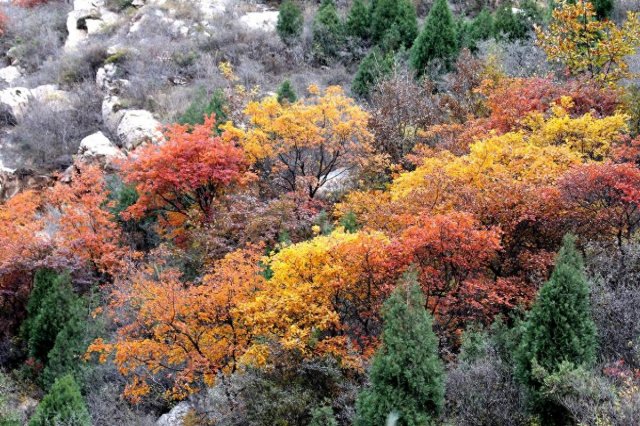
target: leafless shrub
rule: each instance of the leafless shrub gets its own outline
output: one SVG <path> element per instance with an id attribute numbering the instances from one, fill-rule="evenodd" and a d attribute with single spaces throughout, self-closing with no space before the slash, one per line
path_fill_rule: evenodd
<path id="1" fill-rule="evenodd" d="M 4 11 L 8 18 L 8 25 L 6 34 L 1 40 L 0 44 L 4 51 L 8 51 L 8 55 L 18 61 L 21 66 L 29 72 L 35 71 L 49 58 L 54 58 L 58 55 L 66 36 L 66 15 L 70 7 L 66 2 L 53 2 L 32 8 L 22 8 L 10 5 L 4 5 Z"/>
<path id="2" fill-rule="evenodd" d="M 507 75 L 515 77 L 544 76 L 553 71 L 550 65 L 546 60 L 546 55 L 535 43 L 534 38 L 523 40 L 517 40 L 512 42 L 506 41 L 496 41 L 492 39 L 479 43 L 479 56 L 485 59 L 492 56 L 497 58 L 503 70 Z"/>
<path id="3" fill-rule="evenodd" d="M 21 164 L 40 169 L 51 169 L 62 168 L 71 164 L 71 156 L 76 153 L 81 139 L 99 129 L 101 122 L 101 99 L 92 83 L 84 83 L 70 93 L 68 101 L 63 105 L 57 103 L 32 101 L 23 120 L 14 128 L 9 137 L 9 146 L 13 149 Z"/>
<path id="4" fill-rule="evenodd" d="M 526 412 L 524 393 L 513 376 L 511 366 L 505 363 L 496 352 L 495 348 L 488 346 L 484 355 L 470 362 L 460 361 L 453 369 L 448 372 L 446 386 L 447 418 L 454 424 L 462 426 L 505 426 L 525 424 Z"/>
<path id="5" fill-rule="evenodd" d="M 595 245 L 587 246 L 587 264 L 591 278 L 591 287 L 592 314 L 598 330 L 600 346 L 599 350 L 601 359 L 605 362 L 623 360 L 628 365 L 636 368 L 640 367 L 640 355 L 638 351 L 640 343 L 640 270 L 638 266 L 640 261 L 640 246 L 632 243 L 623 247 L 622 251 L 611 251 Z"/>

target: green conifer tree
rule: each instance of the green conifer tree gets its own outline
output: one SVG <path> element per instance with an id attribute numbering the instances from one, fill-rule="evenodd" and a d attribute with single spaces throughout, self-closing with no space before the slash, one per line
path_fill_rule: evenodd
<path id="1" fill-rule="evenodd" d="M 42 382 L 47 389 L 59 378 L 67 374 L 72 374 L 78 383 L 83 381 L 84 364 L 82 358 L 86 351 L 88 344 L 88 335 L 83 306 L 81 299 L 78 298 L 69 308 L 70 312 L 70 317 L 63 329 L 57 335 L 54 346 L 48 354 L 47 363 L 42 375 Z"/>
<path id="2" fill-rule="evenodd" d="M 378 0 L 372 5 L 371 32 L 373 41 L 381 44 L 389 30 L 398 31 L 399 37 L 399 44 L 396 48 L 403 46 L 408 49 L 413 45 L 418 33 L 417 20 L 415 7 L 411 0 Z"/>
<path id="3" fill-rule="evenodd" d="M 369 10 L 363 0 L 355 0 L 351 8 L 347 17 L 346 26 L 347 35 L 364 40 L 368 39 L 370 35 L 370 21 Z"/>
<path id="4" fill-rule="evenodd" d="M 577 367 L 584 366 L 588 367 L 595 361 L 596 349 L 596 329 L 590 313 L 589 287 L 585 275 L 582 257 L 575 247 L 575 238 L 569 235 L 564 238 L 563 245 L 558 255 L 555 268 L 548 282 L 543 285 L 523 327 L 522 338 L 516 353 L 517 375 L 521 382 L 530 390 L 535 409 L 542 416 L 546 424 L 554 424 L 563 418 L 563 410 L 543 398 L 538 392 L 542 385 L 540 378 L 535 373 L 535 369 L 541 369 L 552 375 L 563 362 L 568 362 Z"/>
<path id="5" fill-rule="evenodd" d="M 281 39 L 285 44 L 290 45 L 299 39 L 302 33 L 304 24 L 304 19 L 302 11 L 298 5 L 291 0 L 286 0 L 280 5 L 278 17 L 276 26 L 276 30 Z"/>
<path id="6" fill-rule="evenodd" d="M 532 25 L 524 14 L 520 12 L 516 13 L 513 12 L 512 4 L 510 2 L 506 2 L 499 7 L 495 14 L 494 23 L 494 35 L 496 39 L 501 39 L 510 41 L 514 41 L 520 39 L 527 39 L 532 28 Z"/>
<path id="7" fill-rule="evenodd" d="M 394 60 L 391 54 L 384 55 L 380 49 L 374 48 L 361 62 L 353 81 L 352 86 L 352 91 L 354 95 L 363 98 L 367 98 L 375 85 L 382 79 L 393 72 Z"/>
<path id="8" fill-rule="evenodd" d="M 222 90 L 218 89 L 214 91 L 209 100 L 203 87 L 184 113 L 177 121 L 181 124 L 195 125 L 204 123 L 204 117 L 215 113 L 216 121 L 216 133 L 220 133 L 219 125 L 227 121 L 227 101 Z"/>
<path id="9" fill-rule="evenodd" d="M 285 102 L 293 103 L 297 101 L 297 96 L 294 89 L 289 80 L 285 80 L 278 89 L 277 94 L 278 103 L 282 104 Z"/>
<path id="10" fill-rule="evenodd" d="M 29 426 L 53 426 L 57 425 L 74 426 L 91 426 L 91 419 L 86 404 L 72 375 L 67 375 L 56 380 L 48 394 L 43 399 L 38 406 L 34 414 L 29 421 Z"/>
<path id="11" fill-rule="evenodd" d="M 21 328 L 21 334 L 24 340 L 28 343 L 29 340 L 32 333 L 33 323 L 42 306 L 43 301 L 54 285 L 54 283 L 58 276 L 57 272 L 49 269 L 40 269 L 34 274 L 33 285 L 26 308 L 27 314 Z"/>
<path id="12" fill-rule="evenodd" d="M 71 317 L 74 307 L 78 300 L 71 286 L 70 278 L 68 274 L 62 274 L 57 276 L 40 301 L 37 311 L 32 312 L 33 317 L 29 318 L 28 343 L 29 355 L 42 362 L 46 362 L 49 351 L 53 348 L 58 334 L 65 326 Z M 39 292 L 34 297 L 40 298 L 43 295 Z"/>
<path id="13" fill-rule="evenodd" d="M 438 356 L 438 340 L 433 331 L 431 317 L 424 307 L 425 301 L 421 289 L 416 283 L 415 273 L 405 275 L 404 282 L 400 284 L 385 303 L 383 309 L 384 324 L 381 347 L 374 357 L 370 373 L 371 386 L 363 391 L 359 396 L 356 409 L 357 413 L 356 426 L 377 426 L 384 425 L 389 415 L 398 415 L 397 425 L 408 426 L 422 426 L 432 423 L 442 409 L 444 397 L 444 367 Z"/>
<path id="14" fill-rule="evenodd" d="M 493 34 L 493 17 L 487 8 L 483 8 L 479 14 L 475 17 L 472 23 L 471 29 L 472 37 L 476 42 L 479 41 L 489 39 Z"/>
<path id="15" fill-rule="evenodd" d="M 332 59 L 336 58 L 343 47 L 345 42 L 343 25 L 338 14 L 336 6 L 333 0 L 323 0 L 314 18 L 313 27 L 313 53 L 314 57 L 319 63 L 324 64 L 330 63 Z"/>
<path id="16" fill-rule="evenodd" d="M 435 61 L 440 61 L 444 68 L 450 70 L 458 52 L 458 42 L 456 33 L 454 20 L 446 0 L 436 0 L 427 17 L 425 24 L 412 49 L 411 56 L 411 62 L 413 67 L 419 76 L 423 75 L 427 67 Z"/>

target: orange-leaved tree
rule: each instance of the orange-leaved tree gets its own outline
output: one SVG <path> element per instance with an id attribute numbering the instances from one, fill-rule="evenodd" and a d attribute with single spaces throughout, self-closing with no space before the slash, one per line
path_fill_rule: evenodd
<path id="1" fill-rule="evenodd" d="M 50 224 L 55 224 L 52 237 L 56 247 L 56 256 L 77 260 L 84 266 L 94 267 L 98 272 L 114 275 L 124 267 L 129 251 L 123 241 L 120 228 L 109 210 L 108 192 L 104 174 L 98 166 L 81 164 L 74 170 L 70 184 L 59 182 L 45 194 L 50 209 L 47 218 Z"/>
<path id="2" fill-rule="evenodd" d="M 212 207 L 214 200 L 222 194 L 247 183 L 253 177 L 247 170 L 249 164 L 243 150 L 217 136 L 214 131 L 215 125 L 215 116 L 206 117 L 205 123 L 192 126 L 176 124 L 168 126 L 164 131 L 165 142 L 158 145 L 151 144 L 141 147 L 135 152 L 135 156 L 125 163 L 123 169 L 125 181 L 135 186 L 139 195 L 138 201 L 127 210 L 130 215 L 137 218 L 151 212 L 160 214 L 161 218 L 172 224 L 180 225 L 189 220 L 204 222 L 209 221 L 213 213 Z"/>
<path id="3" fill-rule="evenodd" d="M 248 299 L 263 286 L 264 279 L 260 274 L 260 248 L 253 247 L 233 252 L 215 264 L 213 272 L 205 276 L 200 284 L 183 282 L 179 272 L 172 268 L 163 269 L 162 265 L 150 265 L 147 269 L 134 275 L 131 282 L 124 282 L 116 287 L 110 305 L 116 321 L 120 325 L 113 343 L 98 339 L 89 347 L 88 354 L 98 353 L 103 363 L 111 353 L 115 363 L 121 373 L 131 379 L 125 390 L 125 395 L 135 403 L 162 383 L 168 384 L 163 390 L 168 399 L 182 399 L 203 387 L 213 385 L 219 372 L 229 373 L 235 370 L 252 337 L 251 332 L 244 324 L 244 318 L 237 306 Z"/>

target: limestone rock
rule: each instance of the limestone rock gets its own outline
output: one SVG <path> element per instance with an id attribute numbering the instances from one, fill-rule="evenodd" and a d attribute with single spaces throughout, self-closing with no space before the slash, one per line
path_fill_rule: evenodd
<path id="1" fill-rule="evenodd" d="M 16 87 L 0 91 L 0 125 L 5 124 L 14 125 L 18 123 L 28 108 L 31 92 L 29 89 L 22 87 Z"/>
<path id="2" fill-rule="evenodd" d="M 182 424 L 184 418 L 189 412 L 192 408 L 192 405 L 186 401 L 182 401 L 175 406 L 170 412 L 162 415 L 156 422 L 156 426 L 178 426 Z"/>
<path id="3" fill-rule="evenodd" d="M 122 146 L 128 150 L 134 149 L 138 146 L 146 142 L 151 142 L 156 143 L 160 142 L 163 138 L 161 131 L 161 123 L 157 121 L 149 111 L 143 110 L 125 110 L 123 113 L 117 128 L 116 133 Z"/>
<path id="4" fill-rule="evenodd" d="M 107 169 L 115 170 L 117 160 L 125 158 L 125 157 L 121 150 L 100 131 L 86 137 L 81 141 L 78 154 L 81 159 L 88 162 L 92 162 L 96 161 Z"/>
<path id="5" fill-rule="evenodd" d="M 22 75 L 18 67 L 11 65 L 13 66 L 8 66 L 0 69 L 0 79 L 9 84 L 11 84 L 20 78 Z"/>

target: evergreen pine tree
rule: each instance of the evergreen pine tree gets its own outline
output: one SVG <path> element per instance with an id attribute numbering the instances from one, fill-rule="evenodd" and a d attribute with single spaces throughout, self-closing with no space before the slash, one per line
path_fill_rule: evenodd
<path id="1" fill-rule="evenodd" d="M 404 46 L 406 49 L 411 47 L 418 33 L 417 20 L 415 7 L 410 0 L 377 0 L 372 6 L 371 31 L 372 39 L 379 44 L 384 40 L 388 31 L 396 31 L 399 35 L 399 45 L 394 48 Z"/>
<path id="2" fill-rule="evenodd" d="M 301 10 L 299 6 L 291 0 L 286 0 L 280 5 L 278 17 L 276 26 L 276 30 L 281 39 L 285 44 L 290 45 L 300 38 L 303 30 L 304 18 Z"/>
<path id="3" fill-rule="evenodd" d="M 54 346 L 48 354 L 46 367 L 43 372 L 42 378 L 45 388 L 49 387 L 54 383 L 56 379 L 67 374 L 73 374 L 77 382 L 81 382 L 82 376 L 83 364 L 82 357 L 85 353 L 87 348 L 87 326 L 84 316 L 84 311 L 81 300 L 79 298 L 69 307 L 70 313 L 70 317 L 64 327 L 56 337 Z"/>
<path id="4" fill-rule="evenodd" d="M 278 89 L 277 94 L 277 99 L 280 104 L 284 102 L 294 103 L 297 99 L 297 96 L 289 80 L 285 80 Z"/>
<path id="5" fill-rule="evenodd" d="M 471 28 L 471 32 L 473 40 L 478 41 L 485 40 L 489 38 L 493 35 L 493 17 L 487 8 L 483 8 L 479 14 L 475 18 L 472 23 Z"/>
<path id="6" fill-rule="evenodd" d="M 415 275 L 411 274 L 405 276 L 405 282 L 400 284 L 385 303 L 383 309 L 384 324 L 381 347 L 374 357 L 370 373 L 371 386 L 360 393 L 357 403 L 357 415 L 356 426 L 383 426 L 388 416 L 393 413 L 399 416 L 397 425 L 408 426 L 421 426 L 431 423 L 442 409 L 444 397 L 444 374 L 443 365 L 438 356 L 438 340 L 433 331 L 431 317 L 424 307 L 425 301 L 420 288 L 416 283 Z"/>
<path id="7" fill-rule="evenodd" d="M 527 38 L 531 29 L 531 25 L 524 14 L 520 13 L 514 13 L 510 2 L 506 2 L 500 6 L 496 12 L 494 20 L 494 35 L 496 39 L 503 39 L 511 41 Z"/>
<path id="8" fill-rule="evenodd" d="M 312 410 L 312 416 L 308 426 L 338 426 L 338 422 L 336 420 L 331 406 L 322 406 L 324 407 L 319 407 Z"/>
<path id="9" fill-rule="evenodd" d="M 91 425 L 90 416 L 86 404 L 72 375 L 67 375 L 56 380 L 48 394 L 43 399 L 38 406 L 34 414 L 29 421 L 29 426 L 51 426 L 55 425 L 76 426 L 87 426 Z"/>
<path id="10" fill-rule="evenodd" d="M 314 58 L 320 63 L 327 64 L 333 59 L 337 57 L 344 44 L 344 30 L 343 25 L 338 14 L 336 6 L 333 0 L 323 0 L 314 18 L 313 27 L 313 50 Z"/>
<path id="11" fill-rule="evenodd" d="M 178 121 L 181 124 L 195 125 L 204 123 L 204 117 L 215 113 L 216 121 L 216 132 L 220 133 L 219 125 L 220 125 L 227 121 L 227 102 L 223 92 L 219 89 L 215 90 L 211 97 L 207 100 L 206 91 L 202 87 L 196 97 Z"/>
<path id="12" fill-rule="evenodd" d="M 595 361 L 596 349 L 596 329 L 590 313 L 589 288 L 585 275 L 582 257 L 575 247 L 575 238 L 569 235 L 564 238 L 563 246 L 558 255 L 555 268 L 548 282 L 543 285 L 524 325 L 521 342 L 516 352 L 517 376 L 530 390 L 534 404 L 548 425 L 562 418 L 562 411 L 550 401 L 545 401 L 538 393 L 542 385 L 533 370 L 540 367 L 549 374 L 553 374 L 562 362 L 569 362 L 576 366 L 589 366 Z"/>
<path id="13" fill-rule="evenodd" d="M 27 314 L 21 329 L 21 334 L 24 340 L 28 343 L 29 340 L 32 333 L 33 323 L 42 306 L 43 301 L 54 285 L 54 283 L 58 277 L 57 272 L 49 269 L 39 269 L 34 276 L 33 285 L 26 308 Z"/>
<path id="14" fill-rule="evenodd" d="M 353 81 L 352 86 L 352 90 L 353 94 L 364 99 L 368 97 L 373 87 L 382 79 L 387 76 L 392 72 L 394 64 L 393 56 L 390 54 L 384 55 L 379 48 L 374 48 L 361 62 Z"/>
<path id="15" fill-rule="evenodd" d="M 63 274 L 57 276 L 42 299 L 36 312 L 31 313 L 36 315 L 30 320 L 28 336 L 28 343 L 29 355 L 44 363 L 46 362 L 48 353 L 53 347 L 58 334 L 65 326 L 69 320 L 72 314 L 74 304 L 77 303 L 77 297 L 73 291 L 71 284 L 70 278 L 68 274 Z M 41 297 L 40 293 L 35 297 Z"/>
<path id="16" fill-rule="evenodd" d="M 423 28 L 412 49 L 411 56 L 412 65 L 420 77 L 425 72 L 426 68 L 435 61 L 441 61 L 446 69 L 450 69 L 458 51 L 458 43 L 456 33 L 454 20 L 446 0 L 436 0 L 427 18 Z"/>
<path id="17" fill-rule="evenodd" d="M 363 0 L 355 0 L 347 17 L 346 26 L 347 35 L 364 40 L 368 39 L 370 35 L 370 20 L 369 11 Z"/>

